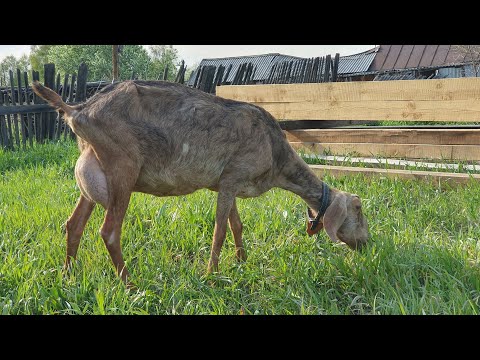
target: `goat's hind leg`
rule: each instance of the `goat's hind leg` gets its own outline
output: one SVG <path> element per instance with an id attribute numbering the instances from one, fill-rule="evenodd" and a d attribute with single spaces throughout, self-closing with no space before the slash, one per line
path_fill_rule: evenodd
<path id="1" fill-rule="evenodd" d="M 74 211 L 66 223 L 66 231 L 67 235 L 66 238 L 67 244 L 66 253 L 66 257 L 64 265 L 64 270 L 68 270 L 70 268 L 72 259 L 75 259 L 80 241 L 82 235 L 86 224 L 90 216 L 95 205 L 95 203 L 90 201 L 81 195 L 77 203 L 77 205 Z"/>
<path id="2" fill-rule="evenodd" d="M 112 200 L 107 208 L 105 219 L 100 231 L 106 247 L 109 253 L 117 274 L 129 288 L 135 288 L 136 286 L 131 282 L 129 280 L 130 275 L 125 265 L 120 242 L 122 226 L 123 221 L 130 199 L 130 193 L 121 193 L 117 191 L 114 195 Z"/>
<path id="3" fill-rule="evenodd" d="M 227 224 L 228 219 L 235 200 L 235 195 L 230 193 L 219 191 L 217 201 L 217 205 L 215 223 L 214 233 L 212 245 L 211 252 L 207 273 L 218 271 L 218 265 L 220 253 L 222 247 L 226 236 Z"/>
<path id="4" fill-rule="evenodd" d="M 236 200 L 234 200 L 233 205 L 230 211 L 229 218 L 229 223 L 231 231 L 233 235 L 234 240 L 236 249 L 236 256 L 237 260 L 242 261 L 246 261 L 246 256 L 245 251 L 243 246 L 242 235 L 243 226 L 237 209 Z"/>

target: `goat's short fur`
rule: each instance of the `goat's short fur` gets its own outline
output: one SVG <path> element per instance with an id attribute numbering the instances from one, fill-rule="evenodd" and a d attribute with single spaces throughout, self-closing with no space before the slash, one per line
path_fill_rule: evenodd
<path id="1" fill-rule="evenodd" d="M 121 227 L 132 191 L 162 196 L 184 195 L 205 188 L 218 192 L 215 227 L 208 272 L 217 271 L 220 252 L 226 233 L 228 221 L 233 232 L 237 259 L 246 260 L 242 240 L 242 226 L 235 202 L 236 197 L 245 198 L 258 196 L 274 187 L 285 189 L 302 197 L 316 216 L 321 203 L 323 183 L 291 147 L 276 120 L 264 109 L 247 103 L 224 99 L 180 84 L 160 81 L 126 81 L 109 85 L 83 104 L 71 106 L 63 102 L 60 96 L 37 82 L 33 84 L 34 91 L 58 110 L 76 135 L 81 153 L 74 170 L 81 195 L 75 210 L 67 222 L 67 253 L 65 268 L 69 267 L 72 258 L 76 257 L 78 246 L 86 223 L 96 202 L 106 209 L 105 219 L 100 231 L 118 274 L 125 283 L 129 284 L 120 244 Z M 366 242 L 368 237 L 367 223 L 362 213 L 360 197 L 332 188 L 329 206 L 317 230 L 324 228 L 333 241 L 341 240 L 353 248 L 358 248 Z"/>

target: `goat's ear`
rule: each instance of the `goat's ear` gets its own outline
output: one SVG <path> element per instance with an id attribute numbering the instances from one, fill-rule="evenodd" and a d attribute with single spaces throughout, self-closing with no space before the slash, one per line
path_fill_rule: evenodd
<path id="1" fill-rule="evenodd" d="M 337 232 L 342 225 L 345 220 L 347 216 L 347 208 L 346 204 L 347 198 L 345 194 L 338 192 L 335 196 L 334 200 L 327 209 L 324 216 L 323 221 L 324 226 L 327 234 L 333 242 L 338 242 L 337 235 L 336 237 Z"/>

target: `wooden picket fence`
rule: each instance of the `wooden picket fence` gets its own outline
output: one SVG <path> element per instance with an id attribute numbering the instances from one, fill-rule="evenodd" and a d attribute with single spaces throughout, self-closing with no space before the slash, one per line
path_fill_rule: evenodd
<path id="1" fill-rule="evenodd" d="M 36 143 L 43 143 L 48 140 L 56 140 L 76 137 L 69 127 L 50 105 L 36 95 L 31 88 L 28 73 L 17 69 L 16 73 L 9 71 L 9 79 L 10 87 L 0 88 L 0 148 L 13 150 L 25 148 Z M 83 62 L 79 67 L 78 72 L 73 74 L 65 74 L 62 81 L 60 74 L 55 75 L 55 64 L 44 64 L 44 80 L 40 81 L 38 72 L 32 71 L 31 77 L 33 81 L 37 80 L 60 95 L 65 102 L 71 105 L 83 102 L 112 82 L 100 81 L 87 83 L 88 68 Z M 174 81 L 183 84 L 185 80 L 186 67 L 183 60 Z M 168 67 L 166 67 L 163 74 L 163 80 L 167 80 Z M 135 79 L 136 75 L 133 71 L 130 79 Z"/>
<path id="2" fill-rule="evenodd" d="M 57 114 L 55 110 L 42 99 L 34 94 L 30 85 L 27 71 L 22 73 L 18 69 L 15 75 L 11 69 L 9 75 L 10 88 L 0 89 L 0 146 L 5 149 L 15 149 L 24 148 L 28 145 L 33 146 L 34 142 L 43 143 L 47 140 L 55 140 L 69 136 L 74 136 L 70 129 Z M 66 103 L 74 104 L 86 101 L 87 89 L 87 81 L 88 69 L 86 65 L 81 63 L 77 74 L 66 74 L 61 82 L 60 73 L 55 78 L 55 64 L 45 64 L 43 84 L 58 93 Z M 38 72 L 32 70 L 32 80 L 40 81 Z M 13 85 L 17 79 L 17 86 Z"/>

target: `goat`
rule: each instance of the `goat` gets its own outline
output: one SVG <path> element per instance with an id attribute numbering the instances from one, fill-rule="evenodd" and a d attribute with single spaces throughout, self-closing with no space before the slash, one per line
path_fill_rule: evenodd
<path id="1" fill-rule="evenodd" d="M 221 98 L 181 84 L 161 81 L 136 81 L 113 82 L 82 104 L 67 105 L 59 95 L 37 82 L 32 83 L 35 93 L 44 99 L 60 113 L 76 135 L 80 154 L 75 167 L 75 175 L 81 194 L 75 209 L 66 223 L 66 258 L 63 269 L 68 269 L 76 255 L 82 234 L 96 202 L 107 211 L 100 232 L 118 275 L 127 286 L 132 285 L 123 258 L 120 241 L 122 224 L 132 192 L 141 192 L 158 196 L 174 196 L 190 194 L 199 189 L 207 189 L 218 192 L 213 239 L 207 273 L 218 271 L 219 256 L 226 234 L 228 221 L 234 238 L 237 259 L 245 261 L 246 256 L 242 240 L 242 224 L 236 205 L 236 197 L 245 198 L 256 197 L 277 186 L 300 196 L 308 206 L 307 232 L 311 236 L 324 227 L 332 241 L 340 240 L 356 250 L 366 243 L 369 236 L 367 222 L 362 212 L 360 199 L 357 195 L 334 189 L 319 179 L 290 145 L 278 123 L 270 113 L 252 104 Z"/>

